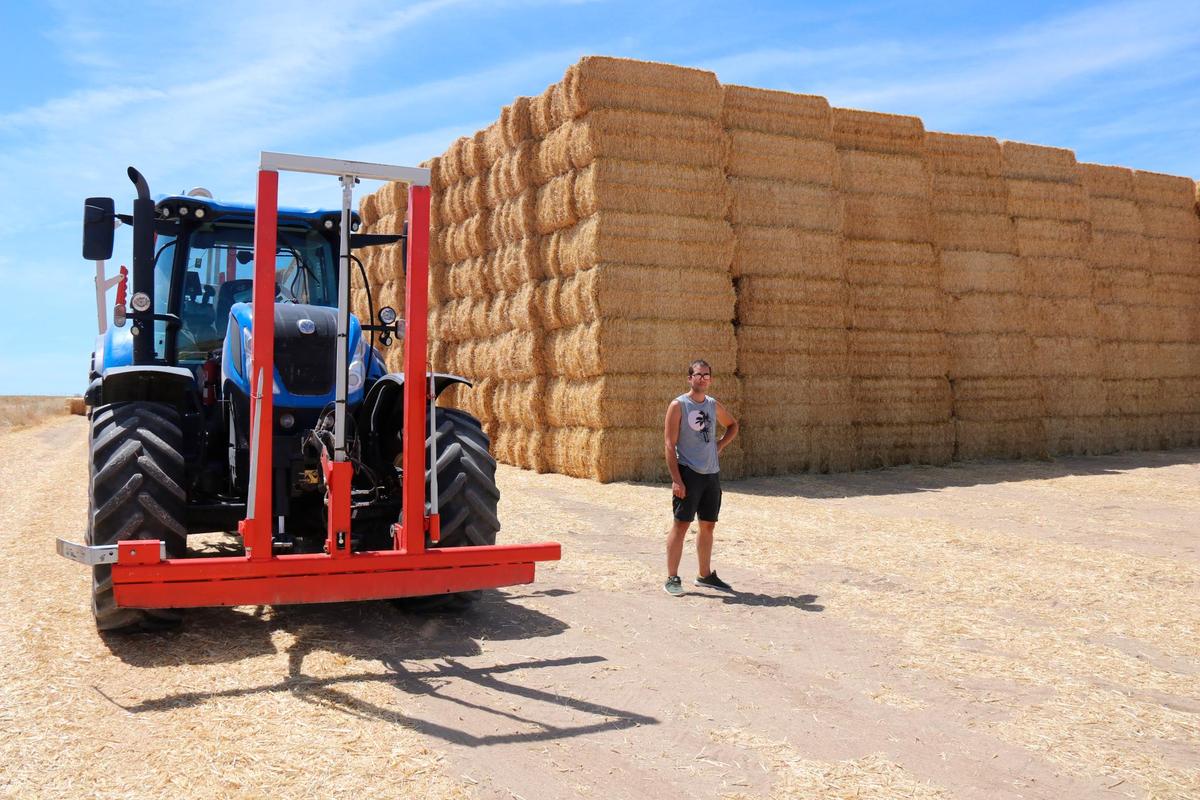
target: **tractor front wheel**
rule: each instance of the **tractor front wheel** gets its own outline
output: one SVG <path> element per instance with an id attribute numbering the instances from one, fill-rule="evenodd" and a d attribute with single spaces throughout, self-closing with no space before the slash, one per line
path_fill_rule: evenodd
<path id="1" fill-rule="evenodd" d="M 90 545 L 110 545 L 129 539 L 158 539 L 165 543 L 168 557 L 177 558 L 186 555 L 186 489 L 181 427 L 178 410 L 166 404 L 134 401 L 109 404 L 95 408 L 92 418 L 89 444 L 90 464 L 89 514 L 86 542 Z M 97 628 L 103 631 L 160 628 L 178 623 L 179 615 L 173 611 L 121 608 L 115 604 L 110 564 L 93 567 L 92 604 Z"/>

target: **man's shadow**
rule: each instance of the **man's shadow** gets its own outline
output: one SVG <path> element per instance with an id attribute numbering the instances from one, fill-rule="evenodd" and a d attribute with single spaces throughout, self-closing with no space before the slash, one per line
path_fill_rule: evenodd
<path id="1" fill-rule="evenodd" d="M 749 592 L 718 593 L 712 592 L 689 592 L 686 597 L 693 598 L 702 598 L 713 601 L 718 601 L 730 605 L 741 605 L 763 607 L 789 607 L 808 612 L 821 612 L 825 611 L 825 606 L 814 602 L 819 595 L 809 594 L 796 596 L 778 595 L 768 595 Z"/>

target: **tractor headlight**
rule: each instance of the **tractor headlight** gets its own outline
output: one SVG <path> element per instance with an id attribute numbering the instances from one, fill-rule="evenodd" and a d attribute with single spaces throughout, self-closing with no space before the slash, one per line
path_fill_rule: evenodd
<path id="1" fill-rule="evenodd" d="M 242 328 L 243 348 L 245 368 L 245 376 L 252 388 L 254 379 L 253 372 L 252 334 L 249 328 Z"/>
<path id="2" fill-rule="evenodd" d="M 348 371 L 348 392 L 355 392 L 364 385 L 366 373 L 365 360 L 368 348 L 365 336 L 360 333 Z"/>

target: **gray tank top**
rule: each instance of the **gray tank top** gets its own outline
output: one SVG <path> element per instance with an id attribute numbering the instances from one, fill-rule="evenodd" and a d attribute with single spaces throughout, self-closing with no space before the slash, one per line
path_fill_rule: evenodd
<path id="1" fill-rule="evenodd" d="M 719 472 L 716 427 L 716 399 L 710 396 L 700 403 L 694 402 L 686 392 L 677 398 L 682 408 L 679 436 L 677 440 L 676 453 L 678 462 L 699 473 L 710 474 Z"/>

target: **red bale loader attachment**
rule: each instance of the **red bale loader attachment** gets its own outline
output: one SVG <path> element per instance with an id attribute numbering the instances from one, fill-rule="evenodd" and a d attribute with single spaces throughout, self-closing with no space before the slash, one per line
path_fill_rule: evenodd
<path id="1" fill-rule="evenodd" d="M 487 442 L 474 419 L 456 410 L 450 422 L 469 428 L 470 438 L 438 451 L 439 427 L 447 425 L 446 409 L 435 407 L 439 383 L 427 364 L 430 194 L 429 170 L 264 152 L 261 159 L 253 221 L 252 332 L 244 357 L 249 385 L 248 419 L 238 431 L 234 412 L 205 411 L 222 405 L 212 384 L 217 353 L 192 373 L 205 384 L 194 401 L 222 427 L 208 441 L 248 439 L 248 464 L 240 469 L 233 449 L 227 460 L 233 473 L 224 485 L 243 486 L 237 526 L 245 553 L 210 557 L 180 552 L 176 527 L 191 532 L 207 529 L 193 518 L 164 530 L 148 522 L 136 530 L 104 533 L 103 510 L 121 500 L 120 489 L 107 493 L 94 485 L 87 545 L 57 541 L 60 554 L 96 567 L 93 602 L 100 628 L 126 627 L 132 619 L 121 610 L 351 601 L 447 594 L 533 582 L 536 562 L 560 559 L 560 544 L 494 545 L 457 534 L 452 547 L 442 541 L 443 523 L 461 528 L 466 511 L 455 505 L 454 519 L 443 520 L 439 503 L 451 487 L 439 486 L 439 465 L 467 446 L 486 449 Z M 331 248 L 337 244 L 336 372 L 333 401 L 320 413 L 324 445 L 302 478 L 316 495 L 306 519 L 296 519 L 299 497 L 273 461 L 282 452 L 276 439 L 290 426 L 275 403 L 281 391 L 276 358 L 277 323 L 289 308 L 280 303 L 276 253 L 287 228 L 277 201 L 280 170 L 337 176 L 343 189 L 340 219 L 321 220 Z M 358 430 L 351 406 L 351 333 L 361 340 L 366 329 L 403 339 L 403 375 L 382 376 L 393 387 L 398 443 L 387 464 L 395 464 L 390 522 L 376 519 L 370 547 L 355 526 L 367 492 L 354 488 L 362 466 L 350 429 Z M 352 191 L 360 179 L 405 182 L 409 187 L 404 319 L 394 320 L 381 312 L 382 325 L 352 323 L 348 300 L 352 241 L 369 241 L 372 235 L 353 235 Z M 93 413 L 130 406 L 170 411 L 166 390 L 147 389 L 164 369 L 185 384 L 187 345 L 167 346 L 167 357 L 156 359 L 136 385 L 128 373 L 137 366 L 109 370 L 94 379 Z M 197 315 L 185 296 L 180 314 L 146 311 L 135 245 L 133 329 L 165 317 L 166 330 L 187 324 L 187 314 Z M 102 452 L 93 457 L 93 483 L 116 469 Z M 307 525 L 317 531 L 307 547 L 296 548 L 288 533 Z M 230 316 L 224 358 L 243 342 L 233 323 L 243 308 Z M 218 281 L 232 285 L 238 252 L 233 247 Z M 202 477 L 187 479 L 188 504 L 207 485 Z M 93 423 L 93 440 L 98 448 L 112 432 Z M 152 498 L 134 515 L 139 519 L 153 517 Z M 145 471 L 124 486 L 148 482 L 157 472 Z M 170 208 L 153 221 L 160 237 Z M 187 281 L 177 277 L 170 290 L 178 294 Z M 312 321 L 300 319 L 301 333 L 311 333 Z M 189 411 L 180 410 L 185 438 Z M 402 238 L 374 236 L 377 244 Z M 224 207 L 206 206 L 210 218 Z M 333 308 L 327 308 L 331 338 Z M 202 509 L 212 518 L 212 502 Z M 387 495 L 379 488 L 371 498 Z"/>

